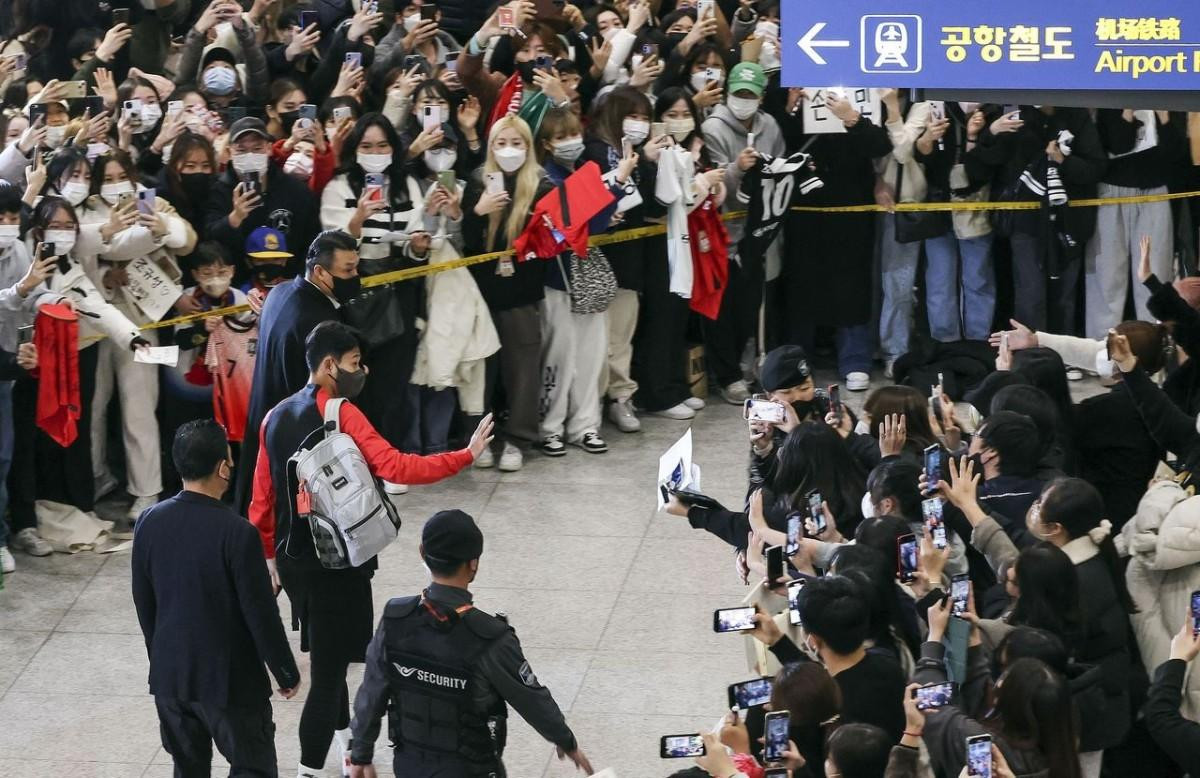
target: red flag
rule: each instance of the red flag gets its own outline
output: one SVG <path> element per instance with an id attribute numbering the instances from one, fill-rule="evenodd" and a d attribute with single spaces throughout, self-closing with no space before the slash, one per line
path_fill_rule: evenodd
<path id="1" fill-rule="evenodd" d="M 547 258 L 555 256 L 568 248 L 581 257 L 586 256 L 590 220 L 614 202 L 614 196 L 602 179 L 598 165 L 590 160 L 564 180 L 562 185 L 549 192 L 538 201 L 526 229 L 513 245 L 519 260 L 532 256 Z M 564 216 L 564 190 L 567 212 Z"/>

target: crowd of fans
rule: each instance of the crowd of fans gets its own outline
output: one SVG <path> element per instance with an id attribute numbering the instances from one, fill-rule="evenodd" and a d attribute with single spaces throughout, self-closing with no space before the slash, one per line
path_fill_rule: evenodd
<path id="1" fill-rule="evenodd" d="M 755 675 L 774 678 L 769 708 L 791 712 L 786 766 L 796 776 L 958 775 L 973 737 L 990 735 L 991 775 L 1164 775 L 1200 769 L 1200 681 L 1185 672 L 1198 649 L 1190 610 L 1200 574 L 1192 475 L 1199 450 L 1200 380 L 1189 356 L 1200 347 L 1195 198 L 1076 208 L 1077 199 L 1195 190 L 1200 121 L 1175 112 L 916 100 L 906 91 L 781 87 L 780 0 L 619 0 L 615 3 L 518 0 L 499 6 L 462 0 L 108 0 L 0 0 L 0 350 L 0 437 L 0 563 L 13 572 L 12 550 L 49 555 L 38 519 L 55 505 L 85 512 L 122 486 L 132 498 L 131 521 L 180 483 L 163 446 L 186 421 L 216 417 L 235 445 L 237 508 L 247 508 L 263 415 L 304 383 L 303 342 L 259 354 L 260 314 L 272 289 L 302 276 L 333 315 L 358 329 L 371 377 L 358 404 L 388 444 L 418 455 L 450 451 L 494 410 L 498 441 L 473 466 L 518 471 L 527 454 L 606 453 L 602 425 L 635 434 L 643 414 L 688 421 L 712 398 L 741 406 L 760 388 L 785 410 L 783 421 L 751 421 L 750 491 L 742 511 L 672 501 L 667 508 L 732 545 L 758 611 L 749 654 Z M 758 777 L 762 709 L 733 711 L 696 769 Z M 845 391 L 867 391 L 873 371 L 897 382 L 870 394 L 860 415 L 813 384 L 813 366 L 828 357 Z M 893 213 L 895 203 L 1039 200 L 1036 210 Z M 419 278 L 364 284 L 362 279 L 492 252 L 503 255 Z M 951 680 L 951 704 L 919 710 L 912 689 Z M 1106 391 L 1074 404 L 1067 380 L 1095 372 Z M 65 320 L 78 320 L 77 355 L 50 347 Z M 764 547 L 786 546 L 787 571 L 768 581 Z M 874 205 L 881 213 L 793 211 L 792 206 Z M 159 346 L 179 347 L 175 365 L 152 364 Z M 238 311 L 151 326 L 235 305 Z M 585 248 L 586 237 L 616 233 L 616 240 Z M 54 398 L 76 386 L 78 404 Z"/>

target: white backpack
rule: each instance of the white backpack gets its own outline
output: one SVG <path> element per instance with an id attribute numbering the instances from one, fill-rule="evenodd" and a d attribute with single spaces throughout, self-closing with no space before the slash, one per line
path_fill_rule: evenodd
<path id="1" fill-rule="evenodd" d="M 396 539 L 401 522 L 399 515 L 370 471 L 367 462 L 351 436 L 340 431 L 339 416 L 344 397 L 327 400 L 324 411 L 323 439 L 310 449 L 302 448 L 292 456 L 298 481 L 297 503 L 301 517 L 308 521 L 319 561 L 326 569 L 339 569 L 360 566 L 375 556 Z"/>

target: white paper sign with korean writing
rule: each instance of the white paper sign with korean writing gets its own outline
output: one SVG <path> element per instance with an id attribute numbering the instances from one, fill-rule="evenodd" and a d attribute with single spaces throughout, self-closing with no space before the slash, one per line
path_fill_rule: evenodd
<path id="1" fill-rule="evenodd" d="M 841 95 L 853 105 L 862 118 L 878 126 L 882 124 L 882 111 L 879 90 L 871 88 L 833 87 L 806 87 L 801 110 L 803 120 L 804 132 L 810 134 L 826 134 L 845 133 L 846 129 L 841 119 L 836 117 L 826 104 L 829 94 Z"/>
<path id="2" fill-rule="evenodd" d="M 154 261 L 146 256 L 130 261 L 126 267 L 128 279 L 126 291 L 143 314 L 153 321 L 161 319 L 172 307 L 182 293 L 182 289 L 165 274 Z"/>

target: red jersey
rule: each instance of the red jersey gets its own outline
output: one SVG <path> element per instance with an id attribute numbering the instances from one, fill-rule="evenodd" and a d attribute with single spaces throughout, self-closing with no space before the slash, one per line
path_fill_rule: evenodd
<path id="1" fill-rule="evenodd" d="M 257 320 L 248 325 L 224 316 L 217 328 L 210 333 L 205 354 L 205 364 L 213 376 L 213 401 L 215 417 L 225 428 L 230 442 L 242 442 L 245 433 L 258 338 Z"/>

